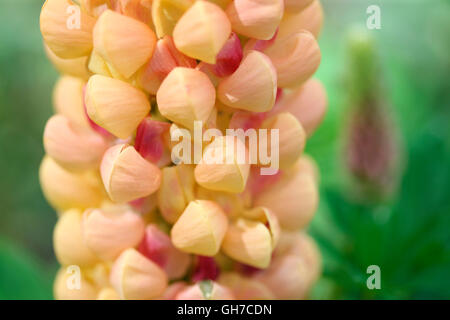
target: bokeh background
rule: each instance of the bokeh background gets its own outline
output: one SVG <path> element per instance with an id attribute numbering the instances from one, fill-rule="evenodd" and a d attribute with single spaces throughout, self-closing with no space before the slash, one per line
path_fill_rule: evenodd
<path id="1" fill-rule="evenodd" d="M 320 40 L 323 58 L 317 77 L 326 85 L 329 100 L 328 113 L 322 125 L 308 142 L 307 152 L 317 159 L 321 172 L 321 201 L 319 210 L 309 230 L 320 246 L 324 261 L 323 275 L 311 294 L 314 299 L 450 299 L 450 0 L 322 0 L 326 17 Z M 42 0 L 0 0 L 0 299 L 52 299 L 52 282 L 57 266 L 52 249 L 52 229 L 57 217 L 42 197 L 38 180 L 38 167 L 43 154 L 42 134 L 46 119 L 52 114 L 51 99 L 52 88 L 58 75 L 46 58 L 42 46 L 38 22 Z M 366 29 L 367 7 L 374 4 L 381 7 L 381 30 Z M 368 265 L 378 265 L 381 270 L 381 290 L 368 290 L 366 284 Z"/>

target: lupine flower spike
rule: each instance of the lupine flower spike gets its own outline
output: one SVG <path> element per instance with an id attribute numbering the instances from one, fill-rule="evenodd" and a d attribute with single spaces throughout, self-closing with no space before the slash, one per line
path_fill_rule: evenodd
<path id="1" fill-rule="evenodd" d="M 321 55 L 317 39 L 324 18 L 319 0 L 46 0 L 41 10 L 40 25 L 46 55 L 61 74 L 53 93 L 54 113 L 45 126 L 43 144 L 46 154 L 39 169 L 43 193 L 58 215 L 53 237 L 55 255 L 61 266 L 54 283 L 55 299 L 305 299 L 321 272 L 320 253 L 313 240 L 304 232 L 317 210 L 319 174 L 313 159 L 303 153 L 306 142 L 324 117 L 327 101 L 324 87 L 312 77 L 320 65 Z M 77 274 L 79 289 L 69 286 L 73 274 Z"/>

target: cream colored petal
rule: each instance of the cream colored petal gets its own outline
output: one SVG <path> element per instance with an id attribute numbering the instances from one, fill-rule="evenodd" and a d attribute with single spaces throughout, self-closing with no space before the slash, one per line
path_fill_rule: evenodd
<path id="1" fill-rule="evenodd" d="M 99 205 L 103 199 L 103 192 L 100 180 L 96 173 L 90 171 L 79 173 L 70 171 L 62 167 L 50 157 L 46 156 L 42 161 L 39 174 L 41 186 L 44 194 L 48 202 L 57 210 L 66 210 L 72 208 L 84 209 L 90 207 L 94 207 Z"/>
<path id="2" fill-rule="evenodd" d="M 282 18 L 284 6 L 283 0 L 235 0 L 229 4 L 226 10 L 227 15 L 231 22 L 233 31 L 244 35 L 251 38 L 262 39 L 266 40 L 271 38 L 275 33 Z"/>
<path id="3" fill-rule="evenodd" d="M 168 222 L 173 224 L 183 212 L 189 202 L 193 200 L 194 178 L 192 166 L 184 165 L 179 165 L 177 166 L 167 167 L 162 169 L 162 175 L 161 186 L 157 193 L 158 201 L 158 206 L 164 219 Z"/>
<path id="4" fill-rule="evenodd" d="M 297 161 L 303 152 L 306 142 L 306 134 L 300 122 L 291 114 L 287 112 L 284 112 L 265 120 L 261 127 L 268 130 L 269 134 L 268 143 L 268 151 L 272 147 L 271 142 L 272 141 L 271 136 L 272 130 L 278 130 L 279 141 L 277 146 L 279 155 L 279 166 L 281 169 L 290 167 Z M 270 152 L 266 153 L 270 155 Z"/>
<path id="5" fill-rule="evenodd" d="M 229 226 L 223 241 L 222 248 L 223 252 L 233 259 L 242 263 L 259 268 L 267 268 L 270 263 L 272 251 L 272 237 L 270 231 L 263 223 L 241 218 Z"/>
<path id="6" fill-rule="evenodd" d="M 81 270 L 81 278 L 74 278 L 78 276 L 73 272 L 76 271 L 68 267 L 61 267 L 57 274 L 55 279 L 53 288 L 54 298 L 57 300 L 95 300 L 97 295 L 97 288 L 89 281 L 83 276 L 83 271 Z M 78 284 L 78 280 L 74 279 L 80 279 Z M 79 284 L 79 287 L 76 286 Z"/>
<path id="7" fill-rule="evenodd" d="M 94 50 L 100 54 L 113 68 L 126 78 L 130 77 L 142 66 L 149 60 L 153 53 L 156 42 L 156 37 L 153 31 L 145 24 L 134 19 L 109 10 L 106 10 L 99 18 L 95 26 L 93 34 Z"/>
<path id="8" fill-rule="evenodd" d="M 40 16 L 40 29 L 45 42 L 55 55 L 64 59 L 69 59 L 78 58 L 82 56 L 86 56 L 92 50 L 92 30 L 95 23 L 95 19 L 83 11 L 70 0 L 46 0 L 42 8 Z"/>
<path id="9" fill-rule="evenodd" d="M 64 115 L 67 118 L 72 122 L 84 128 L 90 128 L 87 116 L 84 108 L 83 89 L 85 82 L 81 79 L 70 76 L 61 76 L 55 85 L 53 92 L 53 104 L 55 113 Z"/>
<path id="10" fill-rule="evenodd" d="M 300 122 L 308 135 L 312 134 L 322 121 L 326 113 L 328 101 L 325 89 L 319 80 L 314 79 L 310 79 L 301 87 L 286 95 L 282 98 L 278 106 L 277 110 L 284 112 L 289 112 L 295 116 Z"/>
<path id="11" fill-rule="evenodd" d="M 271 60 L 277 72 L 278 86 L 281 87 L 292 87 L 300 85 L 313 75 L 320 65 L 321 55 L 319 46 L 313 35 L 307 31 L 302 31 L 281 39 L 277 39 L 273 45 L 267 48 L 264 52 Z"/>
<path id="12" fill-rule="evenodd" d="M 163 116 L 172 121 L 182 125 L 190 129 L 194 129 L 194 121 L 198 120 L 204 123 L 209 117 L 214 107 L 215 99 L 215 89 L 207 76 L 200 71 L 194 69 L 182 67 L 177 67 L 171 71 L 162 83 L 157 93 L 157 101 L 159 110 Z"/>
<path id="13" fill-rule="evenodd" d="M 59 219 L 55 227 L 53 237 L 54 249 L 58 262 L 63 265 L 76 265 L 80 267 L 92 266 L 98 262 L 99 260 L 93 251 L 85 244 L 82 233 L 82 216 L 81 211 L 73 209 L 63 213 Z"/>
<path id="14" fill-rule="evenodd" d="M 127 202 L 153 194 L 159 188 L 161 181 L 161 172 L 158 167 L 142 158 L 134 147 L 125 144 L 121 144 L 110 148 L 104 155 L 101 165 L 101 175 L 106 190 L 110 198 L 116 202 Z"/>
<path id="15" fill-rule="evenodd" d="M 200 0 L 195 2 L 183 15 L 178 21 L 173 31 L 174 42 L 178 50 L 191 57 L 212 64 L 216 63 L 216 57 L 229 37 L 231 30 L 231 25 L 224 11 L 218 6 L 209 2 Z"/>
<path id="16" fill-rule="evenodd" d="M 77 58 L 67 59 L 63 59 L 54 54 L 48 46 L 44 42 L 44 47 L 46 54 L 48 58 L 60 73 L 79 78 L 86 80 L 91 76 L 91 74 L 87 67 L 88 61 L 88 56 L 82 56 Z"/>
<path id="17" fill-rule="evenodd" d="M 272 250 L 276 248 L 281 232 L 280 227 L 278 219 L 274 213 L 270 210 L 266 208 L 262 207 L 255 207 L 251 209 L 242 212 L 242 216 L 246 218 L 261 222 L 267 227 L 271 235 L 272 243 Z"/>
<path id="18" fill-rule="evenodd" d="M 319 0 L 313 0 L 312 4 L 303 10 L 298 13 L 292 13 L 286 12 L 284 15 L 279 27 L 278 34 L 278 38 L 283 38 L 292 34 L 298 32 L 302 30 L 307 30 L 313 34 L 317 38 L 320 32 L 322 26 L 323 20 L 323 10 Z"/>
<path id="19" fill-rule="evenodd" d="M 159 39 L 167 35 L 172 35 L 175 26 L 177 22 L 181 17 L 189 8 L 193 4 L 193 0 L 154 0 L 152 3 L 152 17 L 156 32 Z"/>
<path id="20" fill-rule="evenodd" d="M 257 195 L 254 201 L 254 206 L 261 206 L 269 208 L 277 217 L 282 228 L 290 230 L 297 230 L 305 227 L 311 220 L 317 208 L 319 197 L 317 186 L 316 177 L 311 172 L 295 169 L 290 172 L 285 174 L 275 183 Z"/>
<path id="21" fill-rule="evenodd" d="M 99 164 L 102 157 L 108 146 L 108 145 L 102 136 L 91 130 L 81 128 L 72 123 L 64 115 L 54 115 L 47 122 L 44 132 L 44 146 L 46 153 L 63 166 L 69 169 L 79 170 L 90 169 L 95 169 Z"/>
<path id="22" fill-rule="evenodd" d="M 86 87 L 85 99 L 87 111 L 90 118 L 97 124 L 110 132 L 120 138 L 125 139 L 133 134 L 139 124 L 150 111 L 150 104 L 144 93 L 125 82 L 99 75 L 95 75 L 90 78 Z"/>
<path id="23" fill-rule="evenodd" d="M 113 77 L 107 63 L 105 61 L 96 50 L 93 50 L 89 58 L 88 67 L 91 72 L 95 74 L 98 74 L 109 77 Z"/>
<path id="24" fill-rule="evenodd" d="M 233 74 L 220 82 L 218 86 L 218 99 L 223 103 L 228 106 L 239 109 L 255 112 L 262 112 L 269 111 L 273 106 L 275 102 L 277 87 L 277 77 L 275 69 L 270 60 L 265 54 L 257 51 L 250 51 L 244 58 L 239 67 Z"/>
<path id="25" fill-rule="evenodd" d="M 205 188 L 216 191 L 222 191 L 234 193 L 242 192 L 245 188 L 249 173 L 250 165 L 248 159 L 248 152 L 243 142 L 236 137 L 232 136 L 222 136 L 217 138 L 205 148 L 202 159 L 195 169 L 195 178 L 198 184 Z"/>
<path id="26" fill-rule="evenodd" d="M 215 202 L 204 200 L 191 201 L 171 230 L 171 238 L 174 245 L 179 249 L 185 252 L 208 256 L 214 256 L 219 250 L 228 225 L 227 217 L 220 207 Z"/>
<path id="27" fill-rule="evenodd" d="M 307 298 L 307 294 L 311 286 L 311 280 L 307 265 L 302 258 L 290 255 L 286 255 L 279 259 L 275 259 L 268 269 L 256 275 L 255 279 L 261 282 L 268 287 L 270 291 L 274 294 L 277 299 L 303 299 Z"/>
<path id="28" fill-rule="evenodd" d="M 134 249 L 130 248 L 123 252 L 115 262 L 112 269 L 111 276 L 111 283 L 116 291 L 117 291 L 121 299 L 130 300 L 144 300 L 153 299 L 163 294 L 167 286 L 167 277 L 163 270 L 150 260 L 145 257 Z"/>
<path id="29" fill-rule="evenodd" d="M 136 246 L 140 242 L 144 235 L 144 221 L 140 216 L 129 209 L 121 206 L 113 210 L 89 209 L 84 212 L 82 228 L 84 241 L 89 248 L 99 257 L 104 260 L 113 260 L 125 249 Z"/>

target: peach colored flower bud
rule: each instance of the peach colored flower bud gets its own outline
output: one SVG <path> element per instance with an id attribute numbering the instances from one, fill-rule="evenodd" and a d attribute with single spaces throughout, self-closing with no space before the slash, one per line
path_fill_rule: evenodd
<path id="1" fill-rule="evenodd" d="M 86 169 L 93 168 L 99 164 L 104 152 L 107 148 L 107 144 L 103 137 L 88 129 L 81 128 L 72 123 L 64 115 L 54 115 L 47 122 L 44 132 L 44 146 L 46 153 L 63 166 L 69 169 Z"/>
<path id="2" fill-rule="evenodd" d="M 283 11 L 284 7 L 283 0 L 235 0 L 227 6 L 226 12 L 231 22 L 233 30 L 236 32 L 251 38 L 268 40 L 274 35 L 283 15 Z"/>
<path id="3" fill-rule="evenodd" d="M 179 282 L 175 282 L 169 285 L 163 295 L 163 296 L 160 297 L 161 300 L 175 300 L 177 295 L 187 287 L 187 283 L 183 281 L 177 281 Z"/>
<path id="4" fill-rule="evenodd" d="M 303 258 L 308 268 L 308 274 L 309 274 L 311 283 L 315 282 L 320 275 L 322 268 L 322 260 L 318 246 L 310 236 L 303 232 L 282 232 L 278 245 L 274 254 L 274 258 L 277 259 L 283 256 L 290 255 Z"/>
<path id="5" fill-rule="evenodd" d="M 176 300 L 231 300 L 235 299 L 235 298 L 230 290 L 224 286 L 212 281 L 203 281 L 196 284 L 189 286 L 182 291 L 176 296 Z"/>
<path id="6" fill-rule="evenodd" d="M 54 250 L 58 261 L 63 265 L 76 265 L 82 267 L 91 266 L 98 262 L 99 260 L 93 251 L 85 244 L 82 233 L 82 215 L 80 211 L 75 209 L 73 209 L 63 213 L 59 219 L 55 227 L 53 236 Z"/>
<path id="7" fill-rule="evenodd" d="M 212 71 L 216 76 L 220 77 L 224 77 L 229 75 L 236 71 L 237 67 L 238 68 L 243 57 L 243 52 L 240 40 L 236 33 L 232 33 L 218 54 L 216 58 L 216 64 L 210 65 Z"/>
<path id="8" fill-rule="evenodd" d="M 295 116 L 300 122 L 304 128 L 308 136 L 312 134 L 324 118 L 327 108 L 327 96 L 324 88 L 320 81 L 314 79 L 310 79 L 301 87 L 288 94 L 281 99 L 277 109 L 281 112 L 289 112 Z"/>
<path id="9" fill-rule="evenodd" d="M 97 295 L 97 289 L 94 284 L 93 284 L 83 276 L 82 269 L 79 280 L 75 279 L 76 276 L 69 268 L 61 267 L 58 272 L 55 279 L 53 288 L 54 298 L 57 300 L 95 300 Z"/>
<path id="10" fill-rule="evenodd" d="M 83 215 L 82 227 L 84 243 L 99 257 L 103 260 L 113 260 L 125 249 L 136 246 L 141 240 L 144 235 L 144 222 L 142 218 L 125 206 L 120 206 L 111 210 L 91 209 L 86 210 Z"/>
<path id="11" fill-rule="evenodd" d="M 81 127 L 90 128 L 88 119 L 84 111 L 83 90 L 85 83 L 83 80 L 70 76 L 61 76 L 54 87 L 53 94 L 53 104 L 55 113 L 63 115 L 73 123 Z"/>
<path id="12" fill-rule="evenodd" d="M 171 224 L 175 223 L 176 221 L 183 212 L 190 201 L 194 200 L 194 186 L 195 184 L 193 166 L 180 164 L 176 166 L 162 168 L 162 175 L 161 186 L 157 194 L 158 206 L 164 219 Z"/>
<path id="13" fill-rule="evenodd" d="M 224 238 L 222 246 L 222 251 L 234 260 L 259 268 L 267 268 L 270 262 L 273 248 L 273 239 L 270 231 L 263 223 L 241 218 L 229 226 Z"/>
<path id="14" fill-rule="evenodd" d="M 323 20 L 323 10 L 319 0 L 314 0 L 311 4 L 303 10 L 298 13 L 293 13 L 285 12 L 285 13 L 279 27 L 279 37 L 283 38 L 292 34 L 293 33 L 299 32 L 302 30 L 306 30 L 310 32 L 317 38 L 320 32 L 322 26 Z"/>
<path id="15" fill-rule="evenodd" d="M 229 272 L 221 275 L 218 280 L 218 283 L 225 286 L 230 289 L 237 300 L 273 300 L 275 297 L 266 286 L 259 281 L 249 278 L 241 276 L 237 273 Z"/>
<path id="16" fill-rule="evenodd" d="M 118 137 L 124 139 L 128 138 L 136 129 L 139 124 L 149 112 L 151 107 L 149 102 L 144 93 L 125 82 L 99 75 L 94 75 L 89 80 L 86 87 L 85 100 L 87 111 L 90 118 L 97 124 Z"/>
<path id="17" fill-rule="evenodd" d="M 277 77 L 275 68 L 269 58 L 263 53 L 256 51 L 250 51 L 244 58 L 237 70 L 231 75 L 220 82 L 218 86 L 218 97 L 221 102 L 228 106 L 239 109 L 256 112 L 262 112 L 269 111 L 273 106 L 275 101 L 277 88 Z"/>
<path id="18" fill-rule="evenodd" d="M 93 32 L 94 49 L 104 60 L 124 77 L 129 78 L 142 66 L 149 60 L 153 53 L 156 42 L 156 37 L 153 31 L 145 24 L 132 18 L 125 16 L 110 10 L 106 10 L 98 19 Z"/>
<path id="19" fill-rule="evenodd" d="M 128 202 L 143 197 L 147 196 L 153 193 L 159 188 L 161 181 L 161 172 L 158 167 L 147 161 L 136 151 L 134 147 L 124 144 L 119 144 L 107 150 L 103 158 L 101 165 L 101 175 L 106 190 L 112 201 L 119 202 Z"/>
<path id="20" fill-rule="evenodd" d="M 231 25 L 224 11 L 218 6 L 210 2 L 201 0 L 196 2 L 181 16 L 173 30 L 173 35 L 175 44 L 178 50 L 191 57 L 212 64 L 216 64 L 216 57 L 226 42 L 230 35 L 231 31 Z"/>
<path id="21" fill-rule="evenodd" d="M 161 268 L 134 249 L 131 248 L 124 251 L 115 262 L 112 269 L 110 279 L 112 285 L 119 295 L 121 299 L 130 300 L 144 300 L 153 299 L 163 294 L 167 286 L 167 276 Z"/>
<path id="22" fill-rule="evenodd" d="M 172 37 L 167 35 L 157 41 L 155 49 L 152 58 L 145 66 L 139 76 L 138 80 L 143 89 L 149 93 L 156 95 L 157 92 L 162 82 L 169 73 L 177 66 L 190 68 L 194 68 L 197 64 L 195 60 L 185 55 L 176 49 L 175 45 Z"/>
<path id="23" fill-rule="evenodd" d="M 163 116 L 172 121 L 182 125 L 190 129 L 194 129 L 194 121 L 198 120 L 205 122 L 209 117 L 214 107 L 215 99 L 215 89 L 208 77 L 202 72 L 195 69 L 181 67 L 177 67 L 171 71 L 162 83 L 157 93 L 157 101 L 159 110 Z"/>
<path id="24" fill-rule="evenodd" d="M 271 60 L 277 72 L 277 76 L 278 86 L 283 87 L 293 87 L 301 84 L 313 75 L 318 68 L 321 60 L 321 56 L 320 49 L 316 40 L 312 34 L 307 31 L 300 31 L 302 32 L 295 33 L 285 38 L 277 39 L 273 45 L 268 47 L 264 52 Z"/>
<path id="25" fill-rule="evenodd" d="M 269 231 L 271 236 L 272 250 L 276 247 L 281 234 L 280 226 L 277 218 L 275 214 L 268 209 L 263 207 L 256 207 L 242 212 L 242 216 L 248 219 L 258 221 L 264 224 Z"/>
<path id="26" fill-rule="evenodd" d="M 284 0 L 284 7 L 287 12 L 292 13 L 297 13 L 303 10 L 309 6 L 314 1 L 312 0 Z"/>
<path id="27" fill-rule="evenodd" d="M 46 43 L 53 52 L 59 57 L 65 59 L 72 59 L 87 55 L 92 50 L 92 30 L 96 20 L 81 10 L 78 15 L 76 11 L 71 10 L 71 8 L 77 8 L 71 0 L 47 0 L 43 5 L 40 16 L 40 29 L 43 37 Z"/>
<path id="28" fill-rule="evenodd" d="M 146 227 L 144 237 L 139 245 L 139 252 L 162 268 L 166 273 L 169 279 L 169 280 L 178 279 L 185 275 L 189 267 L 191 260 L 189 255 L 176 249 L 173 245 L 168 235 L 159 229 L 154 223 Z"/>
<path id="29" fill-rule="evenodd" d="M 44 43 L 45 52 L 48 58 L 54 66 L 60 73 L 79 78 L 86 80 L 90 77 L 91 74 L 87 67 L 88 60 L 88 56 L 82 56 L 77 58 L 67 59 L 63 59 L 54 54 L 48 46 Z"/>
<path id="30" fill-rule="evenodd" d="M 108 288 L 101 289 L 97 296 L 97 300 L 120 300 L 120 297 L 116 291 L 112 288 Z"/>
<path id="31" fill-rule="evenodd" d="M 264 121 L 261 128 L 268 129 L 267 148 L 271 151 L 271 143 L 272 139 L 270 137 L 272 130 L 278 130 L 279 140 L 278 144 L 279 160 L 279 165 L 281 169 L 290 167 L 297 161 L 303 152 L 306 142 L 306 134 L 302 126 L 296 118 L 292 114 L 285 112 L 272 117 Z"/>
<path id="32" fill-rule="evenodd" d="M 208 145 L 205 149 L 201 160 L 195 169 L 195 178 L 198 184 L 205 188 L 216 191 L 222 191 L 234 193 L 238 193 L 244 191 L 249 173 L 250 165 L 248 159 L 248 152 L 243 142 L 238 138 L 234 136 L 221 136 L 215 138 L 213 142 Z"/>
<path id="33" fill-rule="evenodd" d="M 51 206 L 60 211 L 66 210 L 72 208 L 78 208 L 82 209 L 99 205 L 103 198 L 103 193 L 101 183 L 97 175 L 93 172 L 89 171 L 81 173 L 72 172 L 62 167 L 54 160 L 46 155 L 41 164 L 39 173 L 41 186 L 44 194 Z"/>
<path id="34" fill-rule="evenodd" d="M 285 172 L 278 181 L 261 192 L 254 198 L 254 206 L 260 206 L 269 208 L 277 217 L 282 228 L 290 230 L 295 230 L 303 228 L 310 222 L 318 206 L 318 194 L 316 178 L 311 172 L 305 170 L 301 170 L 295 166 L 292 169 Z"/>
<path id="35" fill-rule="evenodd" d="M 228 226 L 227 217 L 220 207 L 214 202 L 206 200 L 197 200 L 189 203 L 185 210 L 173 227 L 171 231 L 171 238 L 174 245 L 181 250 L 190 253 L 207 256 L 214 256 L 219 250 L 226 231 Z"/>
<path id="36" fill-rule="evenodd" d="M 286 255 L 279 259 L 275 259 L 268 269 L 256 274 L 254 278 L 262 283 L 274 294 L 276 299 L 305 299 L 311 284 L 310 277 L 307 264 L 306 264 L 305 260 L 300 257 L 290 255 Z"/>
<path id="37" fill-rule="evenodd" d="M 193 4 L 193 0 L 152 0 L 152 18 L 155 28 L 156 34 L 158 38 L 162 38 L 168 35 L 172 35 L 175 26 L 177 22 L 186 11 Z"/>

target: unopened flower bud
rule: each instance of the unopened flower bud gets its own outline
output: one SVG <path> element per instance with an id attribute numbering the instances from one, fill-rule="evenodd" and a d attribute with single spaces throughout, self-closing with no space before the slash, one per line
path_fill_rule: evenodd
<path id="1" fill-rule="evenodd" d="M 40 29 L 43 37 L 46 43 L 53 52 L 59 57 L 65 59 L 72 59 L 87 55 L 92 50 L 92 30 L 95 23 L 95 19 L 86 13 L 80 10 L 78 14 L 70 8 L 79 8 L 70 0 L 47 0 L 42 7 L 40 18 Z"/>
<path id="2" fill-rule="evenodd" d="M 208 77 L 201 71 L 194 69 L 182 67 L 177 67 L 170 72 L 161 85 L 157 93 L 157 101 L 159 110 L 164 117 L 174 122 L 182 125 L 190 129 L 194 129 L 194 121 L 198 120 L 204 122 L 208 119 L 214 107 L 215 99 L 215 89 Z"/>
<path id="3" fill-rule="evenodd" d="M 87 67 L 88 61 L 88 56 L 83 56 L 76 58 L 67 59 L 63 59 L 59 57 L 44 43 L 44 47 L 46 54 L 48 58 L 60 73 L 75 77 L 86 80 L 91 76 L 91 74 Z"/>
<path id="4" fill-rule="evenodd" d="M 121 299 L 130 300 L 144 300 L 153 299 L 163 294 L 167 286 L 167 276 L 160 267 L 134 249 L 131 248 L 124 251 L 115 262 L 112 269 L 110 279 L 112 285 L 119 295 Z"/>
<path id="5" fill-rule="evenodd" d="M 214 141 L 205 148 L 202 159 L 195 169 L 195 178 L 198 184 L 205 188 L 212 190 L 236 193 L 242 192 L 245 188 L 249 172 L 250 165 L 248 159 L 248 151 L 244 144 L 239 138 L 232 136 L 221 136 L 215 138 Z"/>
<path id="6" fill-rule="evenodd" d="M 47 121 L 44 133 L 44 147 L 47 153 L 60 164 L 70 169 L 84 169 L 93 168 L 99 164 L 104 152 L 107 148 L 107 144 L 103 137 L 91 130 L 78 127 L 77 125 L 72 123 L 63 115 L 55 115 Z"/>
<path id="7" fill-rule="evenodd" d="M 82 227 L 84 243 L 99 257 L 104 260 L 113 260 L 125 249 L 136 246 L 141 240 L 144 235 L 144 221 L 139 215 L 133 212 L 125 206 L 120 206 L 111 210 L 103 209 L 89 209 L 84 212 Z"/>
<path id="8" fill-rule="evenodd" d="M 215 202 L 204 200 L 197 200 L 189 203 L 186 209 L 174 225 L 171 231 L 171 236 L 173 244 L 180 250 L 190 253 L 207 256 L 214 256 L 219 250 L 228 225 L 227 217 L 220 207 Z"/>
<path id="9" fill-rule="evenodd" d="M 269 40 L 274 35 L 283 15 L 283 11 L 284 7 L 283 0 L 233 0 L 228 6 L 226 10 L 228 17 L 231 22 L 233 30 L 246 36 L 252 38 Z"/>
<path id="10" fill-rule="evenodd" d="M 193 2 L 192 0 L 152 0 L 152 18 L 158 38 L 163 38 L 164 36 L 171 35 L 175 26 L 177 22 L 181 17 L 189 8 Z"/>
<path id="11" fill-rule="evenodd" d="M 101 175 L 106 190 L 112 201 L 119 202 L 128 202 L 143 197 L 147 196 L 153 193 L 159 188 L 161 181 L 161 172 L 159 168 L 153 164 L 147 161 L 138 153 L 134 147 L 124 144 L 120 144 L 108 149 L 103 158 L 101 165 Z"/>
<path id="12" fill-rule="evenodd" d="M 236 71 L 231 75 L 220 82 L 218 86 L 218 97 L 221 102 L 230 107 L 255 112 L 262 112 L 269 111 L 273 106 L 275 101 L 277 88 L 277 78 L 276 71 L 270 59 L 263 53 L 256 51 L 250 51 L 244 58 Z"/>
<path id="13" fill-rule="evenodd" d="M 62 265 L 77 265 L 81 267 L 91 266 L 98 262 L 99 260 L 95 254 L 84 242 L 82 231 L 82 215 L 80 211 L 75 209 L 73 209 L 63 213 L 59 219 L 55 227 L 53 237 L 54 248 L 57 259 Z"/>
<path id="14" fill-rule="evenodd" d="M 61 211 L 73 208 L 78 208 L 82 209 L 99 205 L 103 198 L 103 191 L 98 177 L 95 173 L 90 171 L 78 173 L 70 171 L 64 168 L 51 158 L 47 156 L 42 161 L 39 174 L 41 186 L 45 197 L 54 208 Z"/>
<path id="15" fill-rule="evenodd" d="M 90 118 L 97 124 L 118 137 L 124 139 L 128 138 L 136 129 L 139 124 L 150 111 L 150 104 L 144 93 L 125 82 L 99 75 L 94 75 L 89 80 L 86 87 L 85 100 L 87 111 Z"/>
<path id="16" fill-rule="evenodd" d="M 229 272 L 221 275 L 217 281 L 221 284 L 225 286 L 230 289 L 237 300 L 273 300 L 275 297 L 265 285 L 259 281 L 251 278 L 241 276 L 237 273 Z"/>
<path id="17" fill-rule="evenodd" d="M 216 63 L 216 57 L 226 42 L 231 32 L 231 26 L 226 14 L 220 7 L 210 2 L 201 0 L 194 3 L 181 17 L 178 21 L 173 31 L 174 42 L 178 50 L 190 57 L 212 64 Z"/>
<path id="18" fill-rule="evenodd" d="M 299 32 L 302 30 L 306 30 L 310 32 L 317 38 L 320 32 L 322 26 L 323 20 L 323 10 L 319 0 L 314 0 L 311 4 L 304 9 L 297 13 L 285 12 L 279 26 L 279 37 L 283 38 L 292 34 L 293 33 Z"/>
<path id="19" fill-rule="evenodd" d="M 173 224 L 179 217 L 182 214 L 188 203 L 194 199 L 194 186 L 195 184 L 193 166 L 185 165 L 181 164 L 176 166 L 162 168 L 162 175 L 161 186 L 157 193 L 158 205 L 162 215 L 166 221 Z"/>
<path id="20" fill-rule="evenodd" d="M 279 87 L 294 87 L 301 84 L 313 75 L 318 68 L 321 60 L 321 55 L 319 46 L 314 36 L 307 31 L 300 31 L 302 32 L 295 33 L 285 38 L 277 39 L 273 45 L 268 47 L 264 52 L 271 60 L 277 72 L 277 82 Z"/>
<path id="21" fill-rule="evenodd" d="M 156 42 L 156 37 L 153 31 L 145 24 L 132 18 L 125 16 L 110 10 L 106 10 L 98 19 L 93 32 L 94 50 L 112 67 L 120 73 L 123 77 L 128 78 L 132 76 L 135 72 L 149 60 L 153 53 Z"/>

